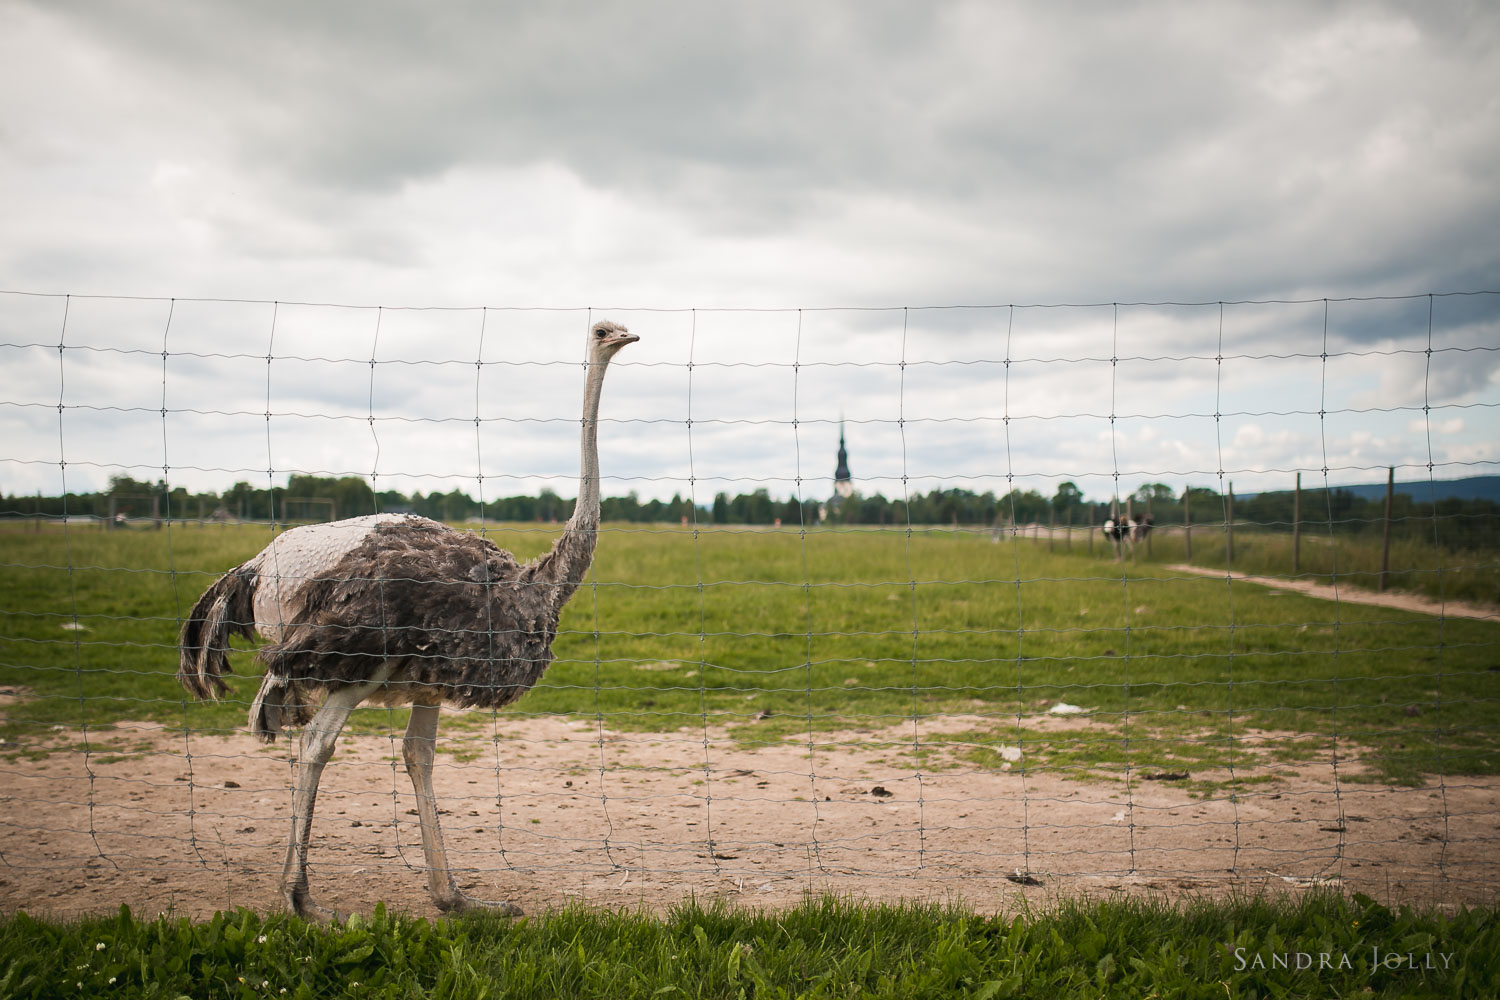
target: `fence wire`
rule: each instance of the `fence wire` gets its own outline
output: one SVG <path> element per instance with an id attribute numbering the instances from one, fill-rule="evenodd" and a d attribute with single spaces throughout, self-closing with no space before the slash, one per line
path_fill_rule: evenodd
<path id="1" fill-rule="evenodd" d="M 1499 873 L 1500 497 L 1492 410 L 1500 404 L 1500 292 L 1431 295 L 1240 302 L 1042 304 L 875 309 L 401 309 L 323 304 L 0 293 L 0 475 L 0 905 L 63 911 L 277 905 L 298 764 L 294 735 L 263 746 L 244 727 L 261 668 L 246 646 L 224 701 L 195 702 L 176 683 L 178 632 L 203 589 L 298 524 L 393 512 L 425 513 L 533 559 L 563 532 L 579 471 L 580 343 L 596 319 L 625 321 L 642 339 L 611 364 L 599 425 L 604 511 L 593 567 L 562 615 L 552 667 L 510 708 L 442 712 L 434 780 L 451 863 L 464 890 L 532 905 L 575 899 L 664 905 L 698 892 L 785 903 L 812 888 L 876 897 L 951 896 L 988 906 L 1022 895 L 1114 891 L 1186 894 L 1258 887 L 1340 886 L 1397 901 L 1494 902 Z M 341 908 L 427 905 L 419 804 L 403 758 L 404 708 L 366 705 L 354 713 L 319 789 L 309 857 L 314 893 Z M 477 634 L 501 642 L 511 625 L 432 625 L 412 661 L 453 670 L 452 646 Z M 407 581 L 378 573 L 346 579 L 397 621 L 411 609 L 381 595 Z M 833 481 L 834 453 L 847 440 L 852 480 Z M 425 588 L 474 586 L 468 579 L 422 581 Z"/>

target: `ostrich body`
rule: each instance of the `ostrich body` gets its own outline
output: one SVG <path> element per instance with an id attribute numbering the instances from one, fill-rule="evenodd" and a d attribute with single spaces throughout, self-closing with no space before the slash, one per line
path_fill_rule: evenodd
<path id="1" fill-rule="evenodd" d="M 1154 517 L 1149 514 L 1142 515 L 1132 514 L 1127 520 L 1119 521 L 1107 519 L 1101 527 L 1105 537 L 1113 543 L 1118 560 L 1123 560 L 1123 549 L 1128 546 L 1133 558 L 1135 553 L 1135 546 L 1146 538 L 1154 524 Z"/>
<path id="2" fill-rule="evenodd" d="M 444 911 L 485 908 L 516 916 L 522 911 L 511 903 L 474 900 L 457 890 L 447 861 L 431 781 L 439 706 L 496 708 L 515 701 L 535 684 L 552 660 L 559 615 L 592 563 L 600 512 L 596 422 L 603 378 L 613 354 L 638 338 L 616 324 L 601 321 L 590 328 L 582 433 L 580 488 L 573 515 L 550 551 L 525 565 L 487 540 L 418 516 L 381 514 L 292 529 L 208 587 L 190 613 L 181 633 L 179 681 L 196 698 L 217 698 L 229 690 L 222 676 L 231 671 L 227 656 L 230 635 L 270 640 L 257 654 L 267 669 L 248 716 L 252 733 L 269 743 L 284 726 L 302 725 L 290 837 L 282 877 L 282 895 L 299 915 L 326 919 L 336 915 L 313 901 L 308 892 L 307 851 L 319 778 L 350 712 L 361 702 L 412 706 L 402 751 L 415 791 L 429 885 L 435 903 Z"/>

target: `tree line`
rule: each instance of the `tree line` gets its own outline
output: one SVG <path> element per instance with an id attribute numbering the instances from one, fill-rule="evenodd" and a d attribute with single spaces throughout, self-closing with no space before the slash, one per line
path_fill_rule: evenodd
<path id="1" fill-rule="evenodd" d="M 734 524 L 948 525 L 985 526 L 1013 524 L 1098 525 L 1127 511 L 1151 514 L 1156 525 L 1223 524 L 1230 498 L 1208 487 L 1190 487 L 1180 495 L 1164 483 L 1146 483 L 1116 503 L 1087 500 L 1074 482 L 1062 482 L 1051 497 L 1030 489 L 1001 493 L 941 488 L 900 498 L 859 494 L 826 503 L 799 498 L 776 499 L 765 488 L 732 496 L 722 491 L 701 505 L 681 496 L 641 501 L 635 493 L 602 499 L 601 515 L 605 521 Z M 537 496 L 519 495 L 480 501 L 459 490 L 406 494 L 392 490 L 377 492 L 361 477 L 327 478 L 293 474 L 284 487 L 256 487 L 243 480 L 222 493 L 198 493 L 122 476 L 112 477 L 107 491 L 49 497 L 10 494 L 4 497 L 3 516 L 123 515 L 128 518 L 206 519 L 215 517 L 251 520 L 314 521 L 377 512 L 408 512 L 444 521 L 553 522 L 571 517 L 574 501 L 545 488 Z M 1399 537 L 1458 537 L 1466 544 L 1500 545 L 1500 504 L 1487 500 L 1444 499 L 1434 503 L 1397 492 L 1392 507 L 1392 531 Z M 1366 500 L 1343 488 L 1302 490 L 1300 519 L 1304 529 L 1349 534 L 1384 530 L 1384 499 Z M 1233 500 L 1236 523 L 1290 531 L 1297 503 L 1292 490 L 1261 493 Z"/>

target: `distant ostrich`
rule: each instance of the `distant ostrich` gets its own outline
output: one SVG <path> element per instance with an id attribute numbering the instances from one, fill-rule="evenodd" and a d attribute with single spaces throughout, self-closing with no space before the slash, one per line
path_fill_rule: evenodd
<path id="1" fill-rule="evenodd" d="M 483 908 L 514 916 L 523 912 L 512 903 L 472 900 L 455 886 L 443 843 L 431 779 L 440 704 L 491 709 L 512 703 L 533 686 L 551 662 L 560 613 L 592 563 L 600 514 L 597 420 L 603 379 L 612 356 L 639 337 L 606 320 L 590 327 L 583 412 L 580 486 L 574 513 L 549 552 L 524 565 L 486 539 L 417 516 L 382 514 L 296 528 L 280 535 L 255 557 L 221 577 L 198 600 L 181 631 L 179 681 L 197 698 L 216 698 L 226 692 L 228 640 L 233 633 L 253 640 L 257 632 L 271 642 L 257 654 L 267 671 L 249 712 L 249 726 L 256 736 L 270 743 L 283 726 L 303 725 L 290 835 L 282 878 L 282 893 L 296 913 L 321 920 L 337 916 L 309 898 L 306 855 L 319 778 L 350 712 L 361 702 L 412 706 L 402 752 L 414 786 L 430 890 L 436 905 L 445 912 Z"/>
<path id="2" fill-rule="evenodd" d="M 1155 518 L 1149 514 L 1131 514 L 1127 520 L 1118 522 L 1111 518 L 1106 520 L 1102 527 L 1105 537 L 1114 543 L 1117 559 L 1123 559 L 1123 547 L 1129 547 L 1133 557 L 1135 545 L 1143 541 L 1152 529 Z"/>

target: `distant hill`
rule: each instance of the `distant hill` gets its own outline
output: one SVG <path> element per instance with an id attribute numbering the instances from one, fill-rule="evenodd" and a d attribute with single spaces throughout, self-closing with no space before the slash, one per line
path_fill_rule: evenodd
<path id="1" fill-rule="evenodd" d="M 1500 476 L 1480 476 L 1454 480 L 1428 480 L 1397 481 L 1394 485 L 1394 492 L 1407 494 L 1419 502 L 1431 501 L 1435 493 L 1436 499 L 1485 500 L 1500 503 Z M 1335 485 L 1334 489 L 1347 491 L 1364 500 L 1378 500 L 1384 497 L 1386 489 L 1384 482 L 1370 484 L 1348 485 Z M 1320 489 L 1321 485 L 1313 477 L 1304 476 L 1304 490 Z M 1249 499 L 1253 494 L 1247 494 L 1245 498 Z"/>
<path id="2" fill-rule="evenodd" d="M 1394 492 L 1408 494 L 1416 501 L 1429 501 L 1433 499 L 1488 500 L 1500 503 L 1500 476 L 1484 476 L 1453 480 L 1432 480 L 1397 481 L 1394 485 Z M 1353 493 L 1361 499 L 1379 499 L 1385 497 L 1386 483 L 1382 483 L 1337 487 Z"/>

